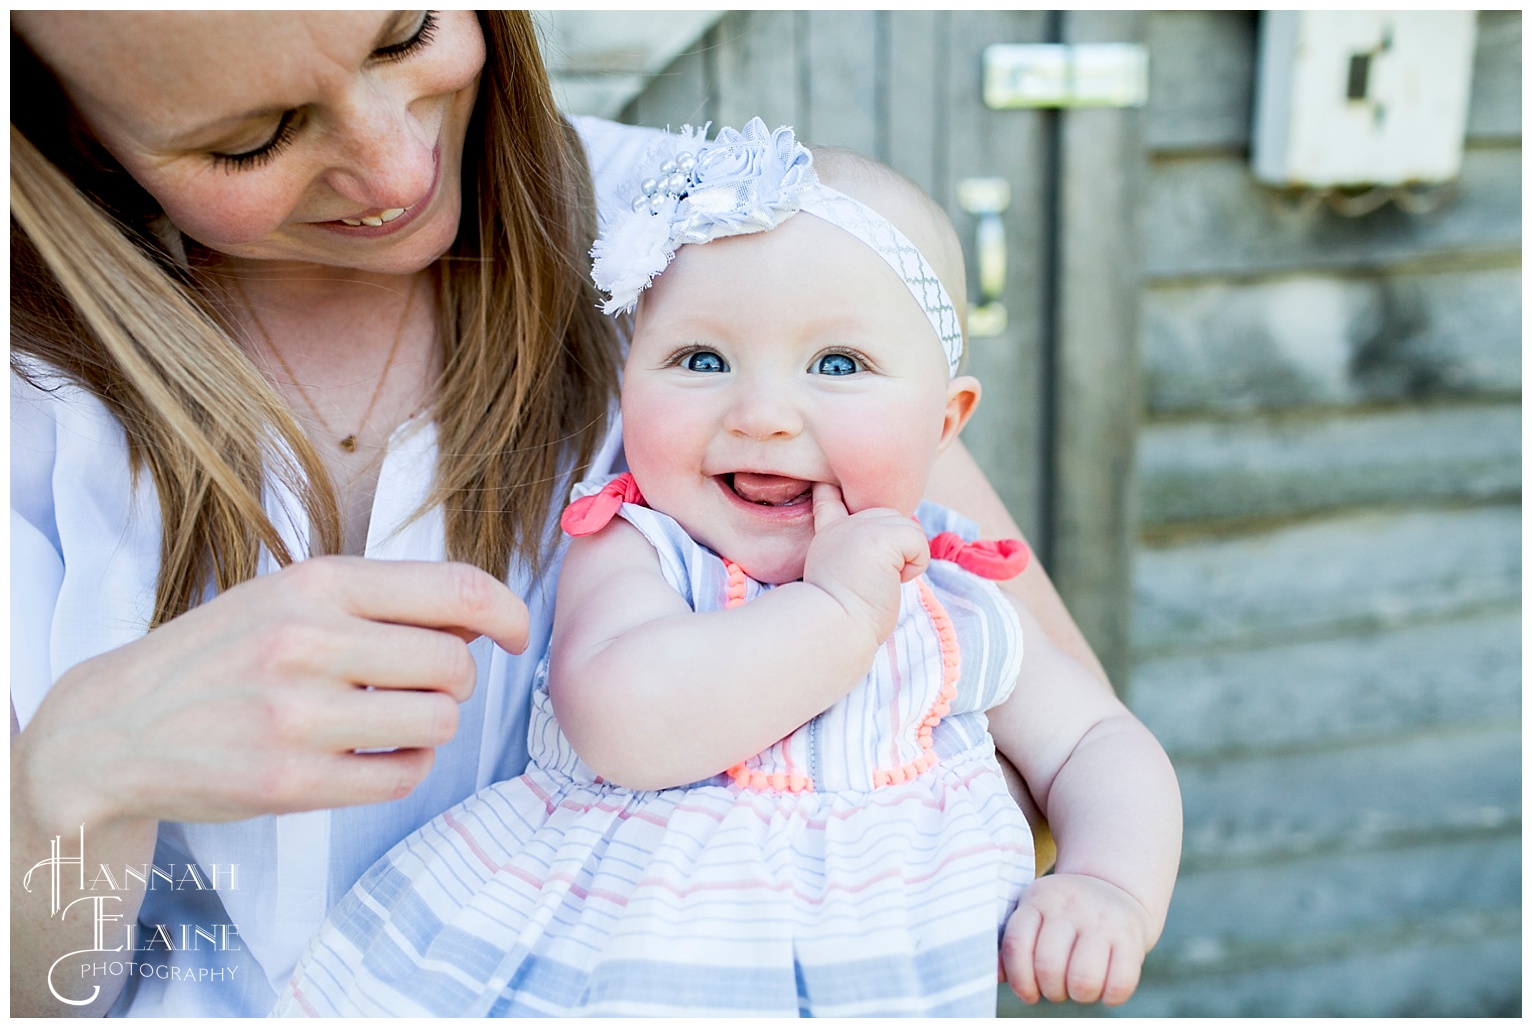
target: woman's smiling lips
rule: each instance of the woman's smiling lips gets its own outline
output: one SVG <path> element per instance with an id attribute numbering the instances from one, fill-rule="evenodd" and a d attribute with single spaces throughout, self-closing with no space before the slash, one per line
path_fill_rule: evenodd
<path id="1" fill-rule="evenodd" d="M 402 230 L 429 208 L 437 193 L 441 178 L 441 145 L 439 140 L 433 151 L 433 179 L 425 195 L 419 200 L 405 208 L 395 208 L 369 213 L 356 218 L 346 218 L 314 223 L 319 228 L 343 233 L 349 237 L 375 238 L 388 235 Z"/>

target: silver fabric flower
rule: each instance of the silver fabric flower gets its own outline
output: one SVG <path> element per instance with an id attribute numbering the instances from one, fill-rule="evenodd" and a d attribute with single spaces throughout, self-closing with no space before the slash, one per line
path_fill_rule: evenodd
<path id="1" fill-rule="evenodd" d="M 681 245 L 772 229 L 799 210 L 803 191 L 817 182 L 810 153 L 786 126 L 770 132 L 760 118 L 754 118 L 740 131 L 723 127 L 712 142 L 705 141 L 706 130 L 685 126 L 680 133 L 666 134 L 651 151 L 630 188 L 631 208 L 614 214 L 592 248 L 594 282 L 607 296 L 602 309 L 609 314 L 632 310 L 643 290 L 662 272 Z"/>

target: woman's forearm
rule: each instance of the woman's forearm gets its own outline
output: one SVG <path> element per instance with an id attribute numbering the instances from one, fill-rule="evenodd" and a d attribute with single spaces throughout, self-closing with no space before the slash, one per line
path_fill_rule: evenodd
<path id="1" fill-rule="evenodd" d="M 119 882 L 123 890 L 95 891 L 90 886 L 98 866 L 118 868 L 148 864 L 153 858 L 157 825 L 156 821 L 80 822 L 83 815 L 68 812 L 81 809 L 55 795 L 68 785 L 62 768 L 47 768 L 27 732 L 12 737 L 11 848 L 11 1011 L 14 1016 L 103 1016 L 126 984 L 126 975 L 104 973 L 127 962 L 94 949 L 98 917 L 104 924 L 102 945 L 108 950 L 123 944 L 124 926 L 135 923 L 144 893 L 127 879 Z"/>
<path id="2" fill-rule="evenodd" d="M 959 441 L 942 454 L 934 467 L 927 492 L 929 498 L 977 522 L 982 536 L 988 538 L 1024 538 L 1021 530 L 973 458 Z M 1068 611 L 1047 573 L 1038 560 L 1033 559 L 1022 574 L 998 585 L 1022 601 L 1054 644 L 1104 682 L 1108 680 L 1104 668 Z"/>

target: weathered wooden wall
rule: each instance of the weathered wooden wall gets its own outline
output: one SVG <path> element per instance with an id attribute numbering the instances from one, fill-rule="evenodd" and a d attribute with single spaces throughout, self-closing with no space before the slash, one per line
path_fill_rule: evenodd
<path id="1" fill-rule="evenodd" d="M 1247 169 L 1257 16 L 1250 12 L 1182 12 L 1150 15 L 1151 96 L 1144 127 L 1149 154 L 1141 343 L 1145 416 L 1138 437 L 1140 541 L 1135 570 L 1133 706 L 1169 748 L 1180 772 L 1188 821 L 1183 872 L 1165 935 L 1124 1015 L 1471 1015 L 1519 1013 L 1521 957 L 1520 532 L 1521 204 L 1520 12 L 1480 14 L 1468 148 L 1456 195 L 1433 212 L 1411 215 L 1392 207 L 1352 220 L 1256 186 Z"/>
<path id="2" fill-rule="evenodd" d="M 1135 34 L 1150 47 L 1151 98 L 1137 125 L 1090 133 L 1090 111 L 1065 115 L 1058 168 L 1077 178 L 1069 160 L 1141 137 L 1137 155 L 1118 149 L 1106 177 L 1140 163 L 1111 202 L 1137 194 L 1142 284 L 1137 306 L 1136 394 L 1115 398 L 1140 416 L 1127 505 L 1134 511 L 1129 702 L 1169 748 L 1181 776 L 1187 819 L 1184 869 L 1165 934 L 1125 1015 L 1476 1015 L 1520 1012 L 1521 14 L 1480 14 L 1467 157 L 1453 197 L 1428 214 L 1389 208 L 1351 219 L 1254 184 L 1248 160 L 1258 18 L 1254 12 L 1172 10 L 1111 21 L 1065 14 L 1063 35 Z M 810 139 L 856 147 L 898 166 L 953 210 L 952 181 L 963 174 L 1006 174 L 1016 181 L 1007 230 L 1020 235 L 1067 222 L 1068 182 L 1050 199 L 1043 187 L 1047 113 L 990 111 L 952 99 L 975 88 L 982 45 L 1045 39 L 1046 12 L 752 12 L 732 12 L 654 81 L 623 115 L 641 124 L 738 123 L 752 115 L 795 125 Z M 1017 250 L 1010 271 L 1011 332 L 973 347 L 987 399 L 969 443 L 1029 533 L 1039 532 L 1049 503 L 1038 447 L 1069 445 L 1068 412 L 1044 430 L 1043 283 L 1071 261 L 1067 244 L 1050 259 L 1043 248 Z M 1068 343 L 1070 303 L 1078 325 L 1111 320 L 1064 284 L 1056 334 Z M 1002 991 L 1002 1013 L 1102 1013 L 1099 1008 L 1023 1008 Z M 1125 524 L 1113 510 L 1096 531 L 1106 539 Z M 1075 410 L 1101 412 L 1100 398 L 1081 397 Z"/>

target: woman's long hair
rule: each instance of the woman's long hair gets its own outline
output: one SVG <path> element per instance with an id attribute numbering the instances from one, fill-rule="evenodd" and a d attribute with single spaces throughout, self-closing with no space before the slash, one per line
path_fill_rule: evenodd
<path id="1" fill-rule="evenodd" d="M 159 497 L 163 528 L 153 627 L 189 610 L 213 585 L 219 592 L 254 576 L 262 546 L 283 564 L 308 555 L 290 553 L 261 503 L 263 476 L 273 475 L 291 487 L 312 527 L 313 553 L 338 552 L 342 533 L 335 490 L 318 455 L 288 408 L 223 326 L 221 319 L 156 234 L 154 203 L 81 128 L 56 82 L 13 33 L 12 94 L 29 98 L 12 108 L 12 354 L 41 361 L 99 398 L 124 427 L 134 478 L 147 469 Z M 594 199 L 578 139 L 556 110 L 527 12 L 482 12 L 487 54 L 464 154 L 462 219 L 457 240 L 440 266 L 443 370 L 429 414 L 436 421 L 439 457 L 427 508 L 444 508 L 448 554 L 503 578 L 516 557 L 537 573 L 545 566 L 555 490 L 571 469 L 587 464 L 602 437 L 616 389 L 618 352 L 613 328 L 598 312 L 586 257 L 594 231 Z M 12 358 L 15 371 L 48 388 L 32 363 Z"/>

